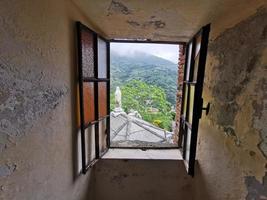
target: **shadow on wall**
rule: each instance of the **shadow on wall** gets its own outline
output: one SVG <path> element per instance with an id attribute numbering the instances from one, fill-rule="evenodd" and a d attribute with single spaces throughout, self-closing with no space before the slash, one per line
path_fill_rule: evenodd
<path id="1" fill-rule="evenodd" d="M 71 49 L 69 58 L 73 59 L 71 61 L 73 67 L 70 74 L 71 86 L 71 106 L 72 140 L 72 162 L 73 182 L 79 185 L 76 187 L 88 188 L 84 193 L 80 193 L 80 200 L 94 199 L 94 187 L 95 177 L 94 168 L 92 168 L 88 171 L 86 175 L 82 174 L 81 153 L 81 133 L 79 125 L 80 124 L 79 117 L 79 104 L 78 81 L 78 66 L 77 43 L 77 35 L 76 22 L 71 20 L 70 19 L 69 26 L 72 27 L 73 33 L 70 37 L 70 41 L 74 41 L 72 45 L 74 45 L 68 49 Z M 78 182 L 81 178 L 82 182 Z"/>
<path id="2" fill-rule="evenodd" d="M 79 126 L 78 109 L 78 70 L 77 63 L 78 61 L 76 48 L 77 50 L 77 38 L 76 34 L 77 30 L 75 25 L 76 25 L 75 21 L 70 21 L 69 27 L 70 26 L 71 26 L 73 30 L 74 35 L 71 35 L 70 41 L 74 41 L 70 53 L 69 58 L 73 58 L 72 59 L 71 63 L 73 63 L 70 75 L 71 85 L 71 111 L 72 131 L 72 143 L 73 171 L 73 181 L 75 182 L 77 178 L 81 175 L 79 163 L 79 156 L 80 152 L 78 148 L 79 148 L 79 139 L 80 141 L 79 134 L 79 129 L 78 124 Z"/>
<path id="3" fill-rule="evenodd" d="M 95 184 L 96 199 L 100 200 L 109 199 L 115 199 L 120 200 L 124 199 L 131 200 L 148 200 L 146 199 L 160 200 L 164 199 L 168 200 L 187 199 L 185 200 L 196 199 L 202 199 L 209 200 L 210 198 L 206 187 L 205 180 L 202 176 L 201 170 L 198 164 L 196 164 L 196 176 L 193 178 L 187 174 L 182 160 L 177 161 L 171 160 L 125 160 L 110 159 L 106 160 L 102 160 L 97 163 L 95 167 L 95 176 L 96 180 Z"/>

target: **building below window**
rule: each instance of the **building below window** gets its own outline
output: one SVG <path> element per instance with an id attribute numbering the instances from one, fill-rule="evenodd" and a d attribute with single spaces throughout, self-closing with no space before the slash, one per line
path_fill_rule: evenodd
<path id="1" fill-rule="evenodd" d="M 173 139 L 173 133 L 165 130 L 155 125 L 143 120 L 141 115 L 136 111 L 132 110 L 127 114 L 121 107 L 121 93 L 119 88 L 117 87 L 115 94 L 116 107 L 111 113 L 110 118 L 110 122 L 111 126 L 110 129 L 110 133 L 111 147 L 138 147 L 142 148 L 151 147 L 175 147 L 178 145 L 174 143 Z"/>

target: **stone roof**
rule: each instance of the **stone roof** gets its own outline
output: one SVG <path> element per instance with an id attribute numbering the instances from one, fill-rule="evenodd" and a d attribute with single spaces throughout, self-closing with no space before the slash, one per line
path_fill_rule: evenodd
<path id="1" fill-rule="evenodd" d="M 172 141 L 172 135 L 173 133 L 160 128 L 133 115 L 129 114 L 128 115 L 124 112 L 117 113 L 115 112 L 111 112 L 110 123 L 111 135 L 110 133 L 111 143 L 111 147 L 168 147 L 175 146 Z"/>

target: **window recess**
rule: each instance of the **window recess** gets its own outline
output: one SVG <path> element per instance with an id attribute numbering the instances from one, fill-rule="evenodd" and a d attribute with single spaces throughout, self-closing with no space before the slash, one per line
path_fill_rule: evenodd
<path id="1" fill-rule="evenodd" d="M 81 136 L 82 172 L 85 174 L 107 151 L 110 146 L 110 82 L 110 41 L 115 42 L 121 42 L 123 41 L 112 40 L 108 41 L 96 33 L 79 22 L 77 22 L 78 56 L 79 86 L 79 113 L 80 117 L 79 124 Z M 209 35 L 210 25 L 206 25 L 186 44 L 186 59 L 184 72 L 183 93 L 180 122 L 179 139 L 178 144 L 181 146 L 184 162 L 189 175 L 194 176 L 194 168 L 196 153 L 197 138 L 199 121 L 202 114 L 202 110 L 206 110 L 206 115 L 209 110 L 209 105 L 203 109 L 203 101 L 202 94 Z M 145 43 L 150 41 L 141 41 Z"/>

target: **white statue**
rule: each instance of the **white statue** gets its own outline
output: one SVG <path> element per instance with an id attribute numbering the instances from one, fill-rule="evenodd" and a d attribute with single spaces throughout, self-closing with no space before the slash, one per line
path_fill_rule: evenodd
<path id="1" fill-rule="evenodd" d="M 113 111 L 118 112 L 122 112 L 123 111 L 122 108 L 121 95 L 121 91 L 119 87 L 117 85 L 115 93 L 115 110 Z"/>

